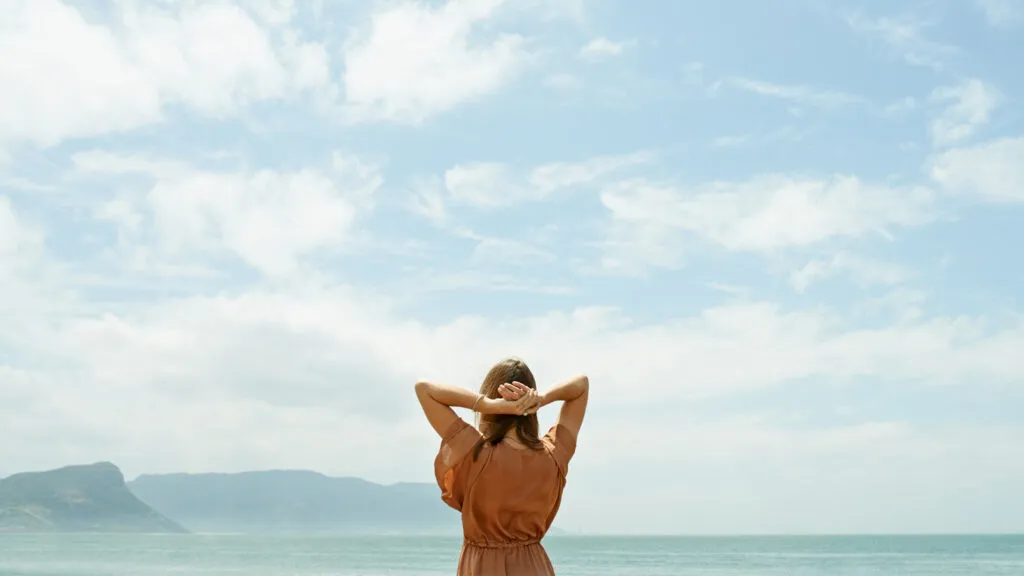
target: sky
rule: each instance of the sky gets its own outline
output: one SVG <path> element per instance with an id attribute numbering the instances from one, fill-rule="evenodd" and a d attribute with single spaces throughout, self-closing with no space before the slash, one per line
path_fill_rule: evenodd
<path id="1" fill-rule="evenodd" d="M 413 382 L 426 379 L 476 388 L 491 364 L 511 354 L 526 359 L 543 387 L 583 371 L 592 381 L 591 399 L 557 525 L 570 531 L 629 534 L 995 532 L 1024 531 L 1024 265 L 1024 74 L 1024 3 L 1019 0 L 668 2 L 659 0 L 113 1 L 0 0 L 0 475 L 104 460 L 118 464 L 129 478 L 144 473 L 306 469 L 381 482 L 430 481 L 438 442 L 415 402 Z"/>

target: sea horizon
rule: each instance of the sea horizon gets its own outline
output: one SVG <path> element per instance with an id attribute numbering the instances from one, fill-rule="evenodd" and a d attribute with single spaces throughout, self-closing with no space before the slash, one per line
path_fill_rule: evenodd
<path id="1" fill-rule="evenodd" d="M 965 573 L 974 576 L 1014 576 L 1024 573 L 1024 534 L 951 535 L 872 534 L 856 535 L 668 535 L 653 536 L 568 534 L 547 536 L 543 543 L 559 576 L 693 576 L 709 574 L 742 574 L 749 576 L 853 576 L 868 573 L 907 576 L 942 576 Z M 0 533 L 0 576 L 153 576 L 172 573 L 215 575 L 292 576 L 439 576 L 454 573 L 461 547 L 461 536 L 427 535 L 326 535 L 176 534 Z"/>

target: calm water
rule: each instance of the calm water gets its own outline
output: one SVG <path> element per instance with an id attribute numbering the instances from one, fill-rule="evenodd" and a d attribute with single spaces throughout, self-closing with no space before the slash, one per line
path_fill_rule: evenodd
<path id="1" fill-rule="evenodd" d="M 941 575 L 1024 575 L 1024 536 L 968 536 L 866 537 L 630 538 L 594 537 L 550 537 L 544 542 L 560 576 L 626 576 L 748 575 L 752 576 Z M 460 541 L 441 537 L 270 537 L 236 536 L 0 535 L 0 576 L 142 576 L 163 574 L 311 576 L 315 575 L 418 576 L 453 574 Z"/>

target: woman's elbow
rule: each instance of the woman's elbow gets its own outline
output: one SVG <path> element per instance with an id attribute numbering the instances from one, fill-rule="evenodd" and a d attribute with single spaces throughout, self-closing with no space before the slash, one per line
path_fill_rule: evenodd
<path id="1" fill-rule="evenodd" d="M 417 381 L 414 386 L 414 390 L 417 396 L 420 397 L 429 396 L 429 389 L 430 385 L 429 382 L 423 381 Z"/>
<path id="2" fill-rule="evenodd" d="M 589 377 L 584 374 L 580 374 L 577 379 L 580 395 L 588 395 L 589 389 Z"/>

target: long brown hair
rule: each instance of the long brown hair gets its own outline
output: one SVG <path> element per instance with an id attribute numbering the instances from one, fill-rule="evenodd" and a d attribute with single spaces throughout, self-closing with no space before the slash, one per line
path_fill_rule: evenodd
<path id="1" fill-rule="evenodd" d="M 531 449 L 538 450 L 543 447 L 538 435 L 540 430 L 536 413 L 527 416 L 504 414 L 480 415 L 480 430 L 483 434 L 483 438 L 476 445 L 473 452 L 473 459 L 476 460 L 485 444 L 498 445 L 513 426 L 516 430 L 516 436 L 520 443 Z M 489 398 L 500 398 L 499 388 L 501 384 L 517 381 L 532 389 L 537 390 L 535 377 L 525 362 L 517 358 L 508 358 L 498 363 L 491 368 L 480 387 L 480 393 Z"/>

